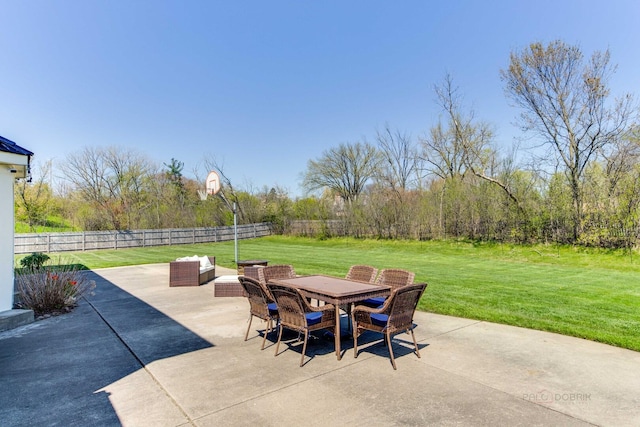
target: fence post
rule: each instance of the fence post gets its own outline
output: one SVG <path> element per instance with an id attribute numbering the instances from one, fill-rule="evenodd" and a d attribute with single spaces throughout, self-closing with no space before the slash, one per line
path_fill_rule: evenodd
<path id="1" fill-rule="evenodd" d="M 51 252 L 50 249 L 51 235 L 49 232 L 47 235 L 47 252 Z"/>
<path id="2" fill-rule="evenodd" d="M 114 231 L 114 249 L 117 249 L 117 232 Z"/>

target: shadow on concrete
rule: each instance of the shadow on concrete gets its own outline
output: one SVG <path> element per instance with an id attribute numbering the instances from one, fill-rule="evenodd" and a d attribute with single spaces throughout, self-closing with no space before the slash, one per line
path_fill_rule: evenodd
<path id="1" fill-rule="evenodd" d="M 83 301 L 70 313 L 50 318 L 10 331 L 0 333 L 0 419 L 3 426 L 45 425 L 52 426 L 120 425 L 120 421 L 111 404 L 108 395 L 103 388 L 141 369 L 145 365 L 159 359 L 175 356 L 213 346 L 210 342 L 200 337 L 157 310 L 93 272 L 87 272 L 97 284 L 94 295 Z"/>
<path id="2" fill-rule="evenodd" d="M 365 354 L 374 354 L 384 358 L 390 359 L 387 343 L 383 335 L 375 332 L 367 331 L 358 337 L 358 356 Z M 411 355 L 416 358 L 414 344 L 410 336 L 406 334 L 398 334 L 393 336 L 392 341 L 392 346 L 396 362 L 404 356 Z M 418 348 L 420 351 L 429 346 L 428 344 L 418 342 Z M 348 349 L 353 352 L 353 345 Z"/>
<path id="3" fill-rule="evenodd" d="M 146 365 L 156 360 L 175 356 L 211 347 L 214 345 L 199 336 L 148 304 L 118 287 L 94 272 L 88 272 L 89 278 L 96 281 L 96 290 L 95 294 L 87 298 L 89 302 L 128 348 L 132 351 L 142 364 Z"/>
<path id="4" fill-rule="evenodd" d="M 335 343 L 333 334 L 326 330 L 321 330 L 310 333 L 304 361 L 304 365 L 312 361 L 315 357 L 335 353 Z M 370 331 L 365 331 L 358 337 L 358 355 L 373 354 L 390 360 L 387 344 L 382 334 Z M 398 360 L 404 357 L 416 357 L 413 342 L 409 335 L 400 333 L 393 336 L 393 345 L 394 357 Z M 303 345 L 302 336 L 296 332 L 285 328 L 283 333 L 278 355 L 288 351 L 293 351 L 301 354 Z M 341 346 L 341 357 L 352 356 L 353 352 L 353 335 L 347 328 L 347 320 L 344 315 L 342 319 Z M 278 334 L 278 328 L 268 334 L 265 345 L 265 351 L 275 352 Z M 257 335 L 249 335 L 249 341 L 253 340 L 262 342 L 266 329 L 257 330 Z M 418 343 L 418 350 L 426 348 L 428 344 Z"/>

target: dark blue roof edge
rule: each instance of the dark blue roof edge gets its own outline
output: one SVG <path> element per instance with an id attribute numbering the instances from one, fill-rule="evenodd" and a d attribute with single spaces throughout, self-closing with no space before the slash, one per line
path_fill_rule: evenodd
<path id="1" fill-rule="evenodd" d="M 4 137 L 0 136 L 0 151 L 12 153 L 21 155 L 32 156 L 34 155 L 34 153 L 26 149 L 19 146 L 14 142 Z"/>

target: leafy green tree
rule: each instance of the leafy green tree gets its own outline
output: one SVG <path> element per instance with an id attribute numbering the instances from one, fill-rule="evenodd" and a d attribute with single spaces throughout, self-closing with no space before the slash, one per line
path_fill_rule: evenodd
<path id="1" fill-rule="evenodd" d="M 43 226 L 47 224 L 48 216 L 57 214 L 57 204 L 52 192 L 50 184 L 46 182 L 46 177 L 50 175 L 51 167 L 51 161 L 40 168 L 39 176 L 31 182 L 25 179 L 20 179 L 14 186 L 14 208 L 16 219 L 27 223 L 31 231 L 35 231 L 36 226 Z"/>
<path id="2" fill-rule="evenodd" d="M 326 220 L 331 218 L 331 208 L 328 198 L 311 196 L 309 197 L 301 198 L 294 201 L 292 207 L 293 215 L 295 219 L 306 220 Z"/>
<path id="3" fill-rule="evenodd" d="M 567 243 L 571 240 L 572 234 L 572 220 L 571 197 L 570 184 L 565 174 L 556 172 L 552 176 L 547 186 L 547 190 L 544 196 L 544 207 L 542 211 L 546 224 L 546 234 L 552 241 L 560 243 Z"/>
<path id="4" fill-rule="evenodd" d="M 167 178 L 173 187 L 177 198 L 181 206 L 184 207 L 185 200 L 186 196 L 186 190 L 185 185 L 183 181 L 183 176 L 182 172 L 184 168 L 184 163 L 173 158 L 172 158 L 169 164 L 163 163 L 167 168 L 165 174 Z"/>

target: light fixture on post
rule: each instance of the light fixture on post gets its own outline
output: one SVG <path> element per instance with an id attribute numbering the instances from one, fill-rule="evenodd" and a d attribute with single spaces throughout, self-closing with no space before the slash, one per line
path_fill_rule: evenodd
<path id="1" fill-rule="evenodd" d="M 212 170 L 208 175 L 205 182 L 205 191 L 197 190 L 201 200 L 206 200 L 209 195 L 214 195 L 219 194 L 222 199 L 230 210 L 233 212 L 234 226 L 234 253 L 235 259 L 234 261 L 237 266 L 238 259 L 237 224 L 236 203 L 231 204 L 220 190 L 221 190 L 220 178 L 217 172 Z"/>

